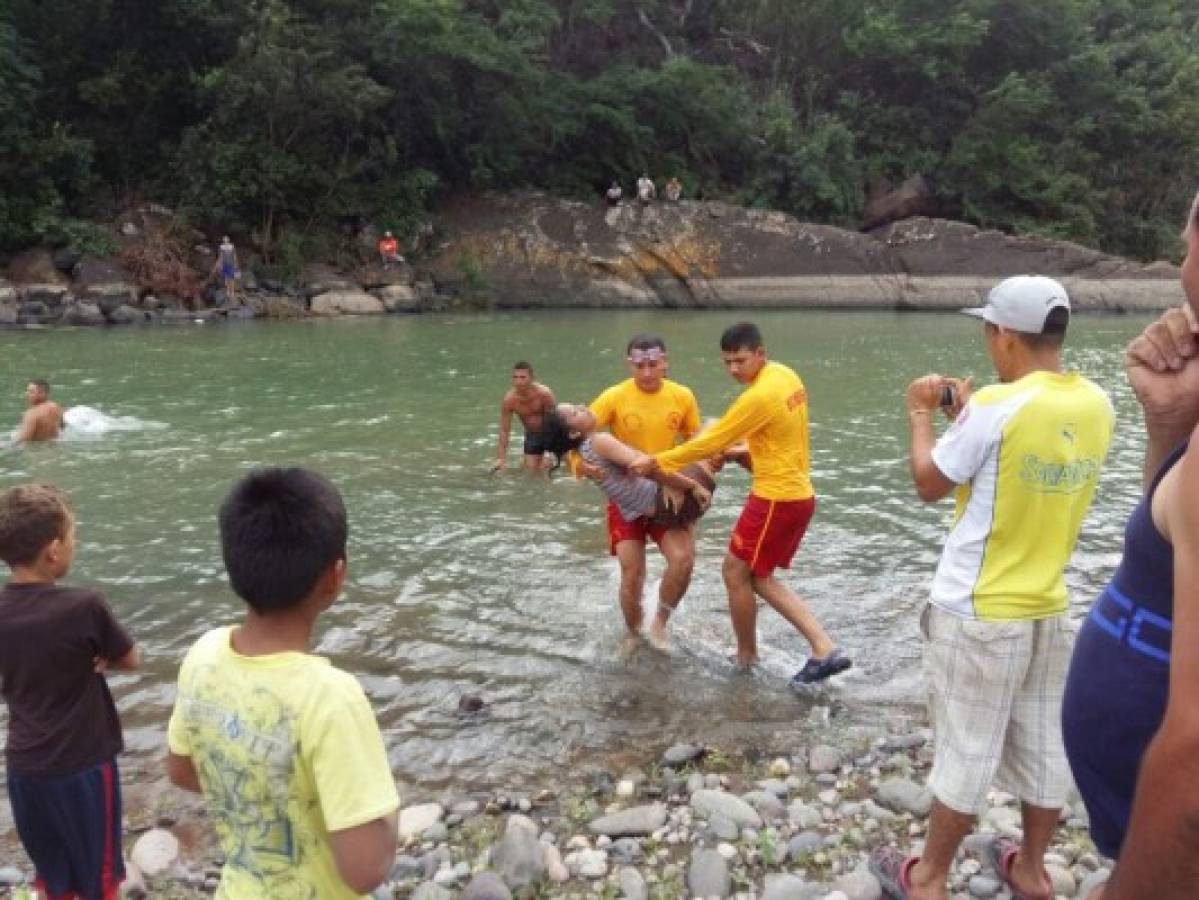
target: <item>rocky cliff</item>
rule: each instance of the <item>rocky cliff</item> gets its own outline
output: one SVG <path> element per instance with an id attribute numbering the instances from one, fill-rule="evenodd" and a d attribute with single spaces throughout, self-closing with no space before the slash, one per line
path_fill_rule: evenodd
<path id="1" fill-rule="evenodd" d="M 449 238 L 431 264 L 432 275 L 441 289 L 503 307 L 660 307 L 664 308 L 803 307 L 944 309 L 976 304 L 999 278 L 1020 273 L 1050 274 L 1064 281 L 1079 309 L 1120 311 L 1161 309 L 1181 301 L 1177 268 L 1165 263 L 1141 265 L 1075 245 L 1041 238 L 1010 236 L 943 219 L 911 218 L 866 234 L 803 222 L 783 213 L 700 202 L 629 204 L 611 208 L 533 194 L 478 196 L 449 204 L 442 215 Z"/>

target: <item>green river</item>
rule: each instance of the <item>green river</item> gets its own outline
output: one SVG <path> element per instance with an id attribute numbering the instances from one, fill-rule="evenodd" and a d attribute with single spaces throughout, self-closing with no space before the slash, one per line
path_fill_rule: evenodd
<path id="1" fill-rule="evenodd" d="M 455 315 L 318 322 L 1 332 L 2 422 L 16 425 L 28 377 L 49 376 L 63 406 L 88 405 L 104 414 L 110 431 L 0 454 L 0 488 L 33 478 L 57 482 L 73 495 L 79 522 L 79 552 L 70 581 L 99 586 L 147 652 L 142 671 L 110 677 L 125 727 L 127 781 L 158 782 L 177 662 L 202 631 L 237 617 L 240 605 L 224 583 L 214 512 L 234 478 L 256 464 L 312 466 L 331 476 L 345 494 L 351 517 L 350 576 L 345 593 L 320 625 L 316 648 L 361 679 L 377 713 L 397 776 L 409 796 L 452 788 L 553 783 L 588 762 L 643 761 L 678 739 L 737 748 L 769 747 L 782 735 L 813 728 L 812 706 L 829 707 L 835 722 L 881 724 L 910 715 L 921 704 L 917 620 L 953 504 L 921 505 L 910 486 L 902 392 L 909 379 L 932 370 L 991 380 L 978 322 L 960 315 L 757 311 L 771 357 L 797 368 L 810 392 L 817 516 L 788 578 L 856 660 L 850 673 L 804 697 L 791 692 L 786 680 L 804 659 L 804 643 L 769 609 L 759 619 L 763 663 L 753 675 L 736 674 L 725 660 L 732 644 L 719 570 L 724 547 L 749 482 L 743 471 L 729 467 L 699 532 L 695 578 L 673 625 L 671 657 L 645 649 L 624 661 L 616 653 L 621 632 L 615 563 L 607 554 L 599 490 L 561 475 L 547 482 L 515 471 L 496 477 L 485 473 L 495 445 L 499 403 L 515 359 L 528 358 L 560 400 L 587 401 L 623 376 L 624 341 L 635 331 L 660 332 L 671 350 L 671 376 L 693 388 L 706 415 L 718 415 L 738 390 L 719 365 L 717 335 L 737 314 L 650 311 Z M 1111 391 L 1118 410 L 1118 437 L 1068 577 L 1080 616 L 1119 558 L 1123 523 L 1137 496 L 1142 439 L 1138 411 L 1122 376 L 1122 348 L 1146 318 L 1080 317 L 1068 339 L 1067 361 Z M 486 712 L 465 718 L 456 711 L 463 692 L 483 695 Z M 661 558 L 651 552 L 650 582 L 661 572 Z M 512 465 L 518 462 L 519 426 L 514 426 Z M 4 803 L 0 835 L 10 828 Z"/>

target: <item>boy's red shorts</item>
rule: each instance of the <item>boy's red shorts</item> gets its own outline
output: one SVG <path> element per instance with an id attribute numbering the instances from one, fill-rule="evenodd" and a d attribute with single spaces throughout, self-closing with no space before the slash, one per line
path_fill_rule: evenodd
<path id="1" fill-rule="evenodd" d="M 748 498 L 731 536 L 729 550 L 734 556 L 747 562 L 754 576 L 767 577 L 778 567 L 789 568 L 814 513 L 816 502 L 815 497 L 795 501 L 767 500 L 752 494 Z"/>
<path id="2" fill-rule="evenodd" d="M 646 543 L 647 534 L 655 543 L 660 545 L 662 537 L 668 529 L 664 526 L 652 524 L 647 517 L 640 517 L 633 522 L 629 522 L 623 519 L 617 506 L 610 501 L 607 506 L 607 523 L 609 539 L 610 555 L 616 555 L 616 547 L 620 542 L 630 540 Z"/>

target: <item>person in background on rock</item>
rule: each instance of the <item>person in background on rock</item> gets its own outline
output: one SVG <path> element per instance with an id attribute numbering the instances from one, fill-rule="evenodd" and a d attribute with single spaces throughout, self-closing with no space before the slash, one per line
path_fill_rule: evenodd
<path id="1" fill-rule="evenodd" d="M 0 594 L 0 689 L 9 709 L 6 755 L 8 791 L 18 834 L 35 868 L 38 896 L 115 900 L 124 877 L 120 778 L 115 757 L 124 749 L 119 718 L 103 672 L 108 668 L 133 669 L 139 665 L 139 652 L 98 591 L 57 586 L 56 582 L 68 573 L 75 553 L 75 520 L 66 494 L 49 484 L 26 484 L 9 489 L 0 499 L 0 556 L 13 572 Z"/>
<path id="2" fill-rule="evenodd" d="M 218 253 L 213 269 L 213 275 L 219 274 L 222 280 L 225 297 L 225 305 L 232 305 L 236 303 L 237 297 L 237 280 L 239 276 L 239 268 L 236 249 L 228 236 L 224 236 L 218 248 Z"/>
<path id="3" fill-rule="evenodd" d="M 1052 900 L 1054 893 L 1043 859 L 1071 785 L 1061 737 L 1061 701 L 1073 638 L 1063 572 L 1071 556 L 1110 444 L 1115 414 L 1106 393 L 1076 372 L 1062 372 L 1061 352 L 1071 311 L 1066 291 L 1056 280 L 1040 276 L 1017 276 L 995 286 L 984 307 L 964 311 L 984 319 L 986 349 L 1000 381 L 970 396 L 971 382 L 929 374 L 912 382 L 905 393 L 911 431 L 910 467 L 918 496 L 933 503 L 957 490 L 957 509 L 921 619 L 925 671 L 936 750 L 929 785 L 934 798 L 923 856 L 905 858 L 891 847 L 872 854 L 870 867 L 892 897 L 937 900 L 947 897 L 947 878 L 958 847 L 983 809 L 993 782 L 1021 800 L 1023 844 L 997 837 L 989 845 L 990 862 L 1015 895 L 1035 900 Z M 939 405 L 955 422 L 937 442 L 931 420 Z"/>
<path id="4" fill-rule="evenodd" d="M 605 196 L 606 201 L 609 207 L 616 207 L 620 205 L 623 195 L 623 191 L 619 183 L 614 181 L 607 190 Z"/>
<path id="5" fill-rule="evenodd" d="M 1194 199 L 1182 237 L 1187 249 L 1180 275 L 1187 303 L 1167 313 L 1128 346 L 1125 362 L 1128 379 L 1143 409 L 1147 434 L 1143 497 L 1128 521 L 1122 562 L 1092 608 L 1080 631 L 1069 673 L 1063 705 L 1063 725 L 1068 759 L 1089 815 L 1091 835 L 1099 852 L 1119 861 L 1107 886 L 1093 892 L 1088 900 L 1188 900 L 1199 894 L 1199 719 L 1195 708 L 1199 687 L 1199 443 L 1199 346 L 1196 322 L 1199 309 L 1199 195 Z"/>
<path id="6" fill-rule="evenodd" d="M 398 264 L 402 264 L 404 260 L 400 253 L 398 240 L 393 235 L 388 229 L 378 241 L 378 249 L 381 265 L 385 268 Z"/>
<path id="7" fill-rule="evenodd" d="M 27 409 L 13 438 L 14 443 L 21 443 L 51 441 L 58 438 L 64 425 L 64 416 L 62 408 L 55 402 L 49 399 L 50 387 L 48 381 L 41 379 L 34 379 L 27 384 L 26 391 Z"/>
<path id="8" fill-rule="evenodd" d="M 650 204 L 656 197 L 656 188 L 653 181 L 648 176 L 643 174 L 637 181 L 637 192 L 639 201 L 644 205 Z"/>
<path id="9" fill-rule="evenodd" d="M 511 379 L 512 385 L 501 402 L 497 457 L 491 467 L 492 473 L 506 468 L 512 414 L 516 415 L 524 426 L 523 463 L 524 468 L 536 471 L 545 470 L 547 463 L 540 435 L 543 415 L 554 408 L 556 402 L 552 390 L 548 387 L 535 381 L 531 364 L 525 361 L 518 361 L 513 367 Z"/>
<path id="10" fill-rule="evenodd" d="M 699 436 L 678 447 L 639 458 L 629 465 L 629 470 L 647 477 L 656 471 L 675 472 L 690 463 L 723 454 L 753 471 L 753 487 L 731 537 L 722 572 L 728 595 L 729 609 L 737 644 L 736 662 L 748 667 L 758 660 L 756 637 L 757 595 L 764 599 L 807 639 L 812 655 L 792 680 L 799 685 L 821 681 L 849 668 L 852 661 L 841 653 L 799 595 L 773 576 L 775 568 L 789 568 L 815 510 L 815 497 L 811 482 L 807 392 L 799 376 L 788 367 L 768 360 L 759 328 L 751 323 L 739 323 L 726 329 L 720 339 L 721 356 L 730 375 L 747 388 L 720 418 Z M 734 454 L 726 452 L 744 440 L 748 451 Z"/>
<path id="11" fill-rule="evenodd" d="M 701 425 L 700 409 L 692 390 L 667 378 L 669 364 L 665 342 L 657 335 L 639 334 L 632 337 L 626 346 L 626 363 L 633 376 L 603 391 L 589 406 L 598 430 L 608 429 L 618 441 L 644 454 L 666 450 L 697 433 Z M 659 650 L 667 646 L 666 629 L 669 619 L 683 599 L 692 577 L 695 553 L 694 523 L 684 527 L 666 527 L 643 517 L 627 522 L 611 499 L 605 508 L 610 552 L 620 564 L 619 600 L 626 627 L 626 647 L 632 647 L 642 631 L 647 536 L 656 543 L 667 564 L 660 581 L 658 607 L 647 637 Z M 576 459 L 577 473 L 601 481 L 605 475 L 604 469 Z"/>
<path id="12" fill-rule="evenodd" d="M 681 200 L 683 188 L 682 184 L 677 177 L 672 177 L 665 186 L 664 191 L 664 197 L 666 201 L 674 203 Z"/>
<path id="13" fill-rule="evenodd" d="M 179 670 L 177 698 L 168 726 L 168 774 L 173 784 L 203 795 L 225 856 L 218 896 L 241 898 L 357 898 L 386 881 L 395 859 L 399 800 L 383 742 L 369 702 L 356 679 L 309 652 L 315 622 L 337 600 L 346 576 L 347 513 L 338 490 L 320 474 L 299 468 L 256 469 L 237 483 L 223 502 L 219 515 L 221 548 L 231 587 L 248 606 L 241 625 L 210 630 L 190 648 Z"/>

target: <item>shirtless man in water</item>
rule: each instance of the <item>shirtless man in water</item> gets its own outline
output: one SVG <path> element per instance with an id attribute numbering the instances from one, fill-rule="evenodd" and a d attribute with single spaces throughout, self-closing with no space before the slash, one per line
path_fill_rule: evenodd
<path id="1" fill-rule="evenodd" d="M 506 468 L 511 421 L 513 413 L 520 419 L 525 430 L 523 450 L 523 464 L 525 468 L 538 471 L 545 469 L 545 454 L 540 435 L 543 414 L 557 405 L 551 389 L 535 381 L 532 367 L 528 362 L 519 361 L 513 365 L 512 378 L 512 387 L 505 395 L 501 404 L 497 458 L 490 470 L 494 472 Z"/>
<path id="2" fill-rule="evenodd" d="M 29 382 L 26 389 L 26 396 L 29 406 L 13 439 L 13 443 L 48 441 L 58 438 L 63 425 L 63 411 L 59 405 L 49 399 L 50 387 L 48 381 L 36 379 Z"/>

